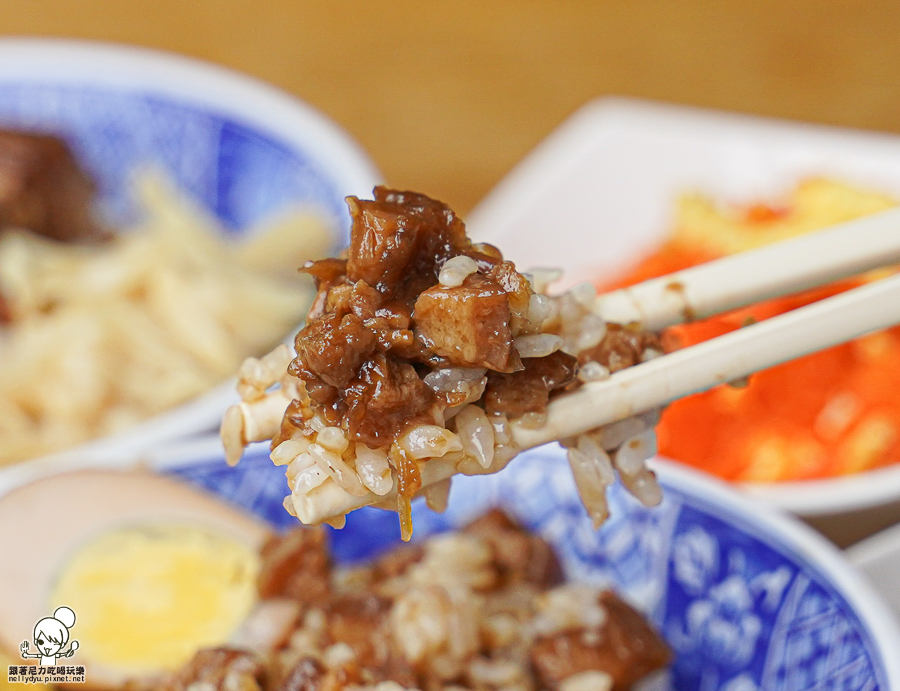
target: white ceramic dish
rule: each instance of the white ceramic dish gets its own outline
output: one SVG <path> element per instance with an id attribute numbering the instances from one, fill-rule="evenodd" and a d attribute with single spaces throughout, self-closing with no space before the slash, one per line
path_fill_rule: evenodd
<path id="1" fill-rule="evenodd" d="M 225 69 L 183 57 L 131 47 L 45 39 L 1 39 L 0 44 L 0 124 L 56 133 L 69 141 L 78 157 L 99 182 L 102 209 L 113 224 L 129 218 L 129 177 L 133 169 L 151 162 L 163 168 L 176 184 L 215 215 L 230 234 L 238 234 L 262 218 L 296 206 L 313 207 L 327 215 L 345 234 L 334 243 L 343 246 L 349 225 L 344 197 L 350 194 L 368 196 L 381 177 L 367 156 L 342 130 L 306 104 L 257 80 Z M 100 453 L 113 455 L 146 447 L 159 441 L 215 429 L 225 409 L 236 400 L 233 381 L 227 381 L 190 402 L 115 435 L 62 454 Z"/>
<path id="2" fill-rule="evenodd" d="M 895 525 L 876 534 L 850 547 L 846 552 L 848 558 L 868 579 L 892 608 L 896 618 L 900 622 L 900 525 Z"/>
<path id="3" fill-rule="evenodd" d="M 806 176 L 833 176 L 900 197 L 900 137 L 816 126 L 621 99 L 602 99 L 582 108 L 542 143 L 494 189 L 470 215 L 467 225 L 473 237 L 496 244 L 520 266 L 559 266 L 565 268 L 567 284 L 596 277 L 631 262 L 652 249 L 669 230 L 674 199 L 683 192 L 697 190 L 719 199 L 740 202 L 781 195 Z M 837 479 L 746 486 L 758 497 L 800 514 L 840 543 L 847 544 L 900 520 L 900 464 L 892 467 Z"/>

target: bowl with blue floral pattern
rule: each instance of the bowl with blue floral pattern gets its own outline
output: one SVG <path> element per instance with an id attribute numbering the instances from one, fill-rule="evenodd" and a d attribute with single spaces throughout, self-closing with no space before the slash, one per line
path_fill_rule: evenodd
<path id="1" fill-rule="evenodd" d="M 447 512 L 438 515 L 414 501 L 414 540 L 458 527 L 494 507 L 501 507 L 554 545 L 569 579 L 613 587 L 646 613 L 676 654 L 675 661 L 659 688 L 687 691 L 809 691 L 821 689 L 868 691 L 900 688 L 900 633 L 886 606 L 830 543 L 792 517 L 739 495 L 722 483 L 671 465 L 657 468 L 665 498 L 659 507 L 646 509 L 618 486 L 610 488 L 611 519 L 595 532 L 580 502 L 561 447 L 550 445 L 524 453 L 498 475 L 455 478 Z M 284 530 L 297 523 L 281 506 L 285 490 L 283 470 L 272 465 L 265 445 L 252 445 L 237 468 L 226 467 L 215 440 L 158 456 L 156 467 L 227 498 Z M 368 507 L 350 514 L 343 530 L 329 530 L 334 554 L 343 564 L 365 561 L 400 542 L 396 514 Z"/>
<path id="2" fill-rule="evenodd" d="M 60 40 L 0 38 L 0 128 L 54 135 L 66 141 L 76 159 L 97 185 L 96 209 L 108 227 L 120 229 L 140 218 L 133 187 L 134 171 L 155 169 L 212 219 L 225 237 L 240 237 L 266 220 L 293 209 L 312 209 L 323 218 L 323 226 L 334 230 L 333 248 L 345 245 L 350 231 L 345 197 L 369 195 L 381 177 L 363 150 L 340 128 L 305 103 L 251 77 L 185 57 L 128 46 Z M 108 449 L 115 453 L 215 428 L 228 405 L 237 400 L 233 379 L 188 402 L 90 446 L 93 451 Z"/>

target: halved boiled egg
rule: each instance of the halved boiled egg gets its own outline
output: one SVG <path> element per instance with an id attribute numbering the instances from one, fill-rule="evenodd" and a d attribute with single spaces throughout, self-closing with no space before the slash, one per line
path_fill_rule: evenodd
<path id="1" fill-rule="evenodd" d="M 48 664 L 55 655 L 57 665 L 85 665 L 85 683 L 91 687 L 116 687 L 130 680 L 151 679 L 185 664 L 199 648 L 222 645 L 238 636 L 257 604 L 256 579 L 259 569 L 259 550 L 270 531 L 262 522 L 180 482 L 146 472 L 83 470 L 43 478 L 0 496 L 0 646 L 16 665 Z M 58 640 L 42 635 L 37 624 L 63 606 L 74 612 L 75 622 L 67 628 L 69 641 L 57 648 Z M 78 647 L 70 657 L 62 656 L 77 639 Z M 23 642 L 31 657 L 22 659 Z"/>

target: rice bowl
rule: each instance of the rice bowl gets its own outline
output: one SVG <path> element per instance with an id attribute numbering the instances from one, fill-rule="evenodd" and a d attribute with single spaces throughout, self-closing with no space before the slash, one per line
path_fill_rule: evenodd
<path id="1" fill-rule="evenodd" d="M 189 59 L 131 47 L 40 39 L 3 39 L 0 43 L 0 122 L 3 126 L 56 133 L 71 143 L 79 160 L 98 182 L 101 212 L 108 223 L 119 226 L 133 222 L 137 211 L 129 194 L 134 171 L 154 164 L 221 224 L 226 236 L 236 237 L 263 220 L 303 208 L 320 213 L 343 234 L 344 196 L 371 188 L 379 176 L 369 160 L 343 132 L 304 104 L 252 79 Z M 116 453 L 157 441 L 212 429 L 233 398 L 233 384 L 223 382 L 173 412 L 163 413 L 124 432 L 89 444 L 90 453 Z"/>

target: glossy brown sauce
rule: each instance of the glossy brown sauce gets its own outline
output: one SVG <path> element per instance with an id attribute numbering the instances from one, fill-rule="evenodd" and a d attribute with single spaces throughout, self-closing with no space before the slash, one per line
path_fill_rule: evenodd
<path id="1" fill-rule="evenodd" d="M 352 219 L 351 242 L 346 258 L 313 262 L 303 269 L 317 280 L 318 295 L 307 323 L 296 337 L 296 356 L 288 371 L 303 380 L 310 398 L 323 409 L 331 424 L 339 425 L 353 439 L 374 448 L 386 448 L 402 433 L 414 425 L 441 423 L 441 412 L 455 401 L 434 391 L 422 379 L 431 372 L 449 366 L 487 369 L 492 395 L 484 404 L 491 412 L 515 413 L 544 407 L 551 393 L 574 380 L 576 362 L 573 357 L 559 353 L 523 362 L 512 343 L 518 326 L 524 321 L 532 291 L 527 281 L 494 247 L 474 244 L 466 237 L 464 224 L 446 205 L 420 194 L 377 187 L 372 200 L 349 199 Z M 471 258 L 479 269 L 451 288 L 438 282 L 442 265 L 450 258 L 462 255 Z M 280 438 L 289 437 L 303 421 L 289 413 Z M 414 486 L 415 479 L 400 477 Z"/>

